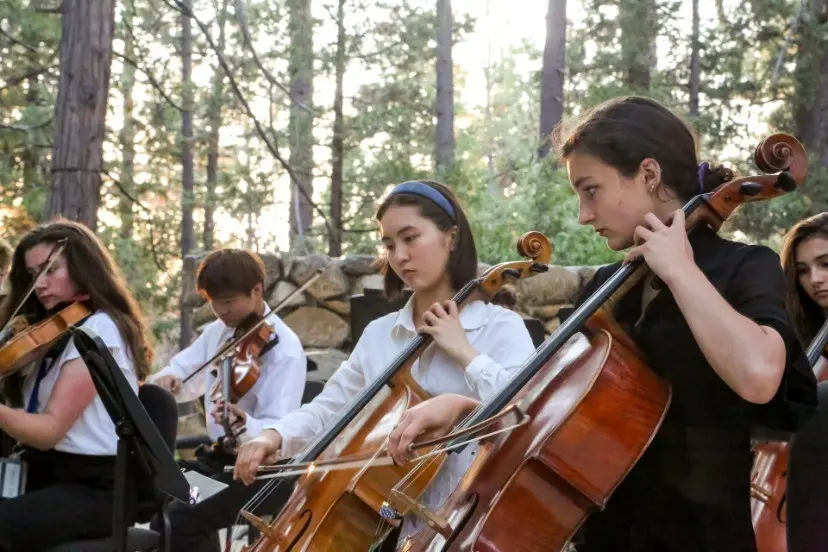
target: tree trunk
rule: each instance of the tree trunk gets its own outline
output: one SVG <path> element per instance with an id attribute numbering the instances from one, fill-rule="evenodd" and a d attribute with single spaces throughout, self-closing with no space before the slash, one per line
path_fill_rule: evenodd
<path id="1" fill-rule="evenodd" d="M 194 227 L 193 218 L 194 196 L 194 174 L 192 144 L 193 131 L 192 124 L 192 118 L 193 92 L 191 79 L 192 63 L 192 27 L 190 15 L 192 6 L 191 0 L 182 0 L 186 10 L 181 15 L 182 36 L 181 40 L 182 56 L 182 132 L 181 140 L 182 186 L 181 254 L 183 259 L 194 247 Z M 180 307 L 180 329 L 179 348 L 184 350 L 190 343 L 193 336 L 191 325 L 191 313 L 184 308 L 182 295 Z"/>
<path id="2" fill-rule="evenodd" d="M 225 75 L 218 63 L 214 69 L 209 110 L 209 129 L 204 210 L 203 245 L 205 252 L 214 248 L 214 215 L 216 203 L 216 193 L 218 178 L 219 141 L 221 125 L 222 125 L 221 112 L 223 100 L 223 84 Z M 219 35 L 217 44 L 219 53 L 223 55 L 225 44 L 225 26 L 227 15 L 228 0 L 224 0 L 218 17 Z"/>
<path id="3" fill-rule="evenodd" d="M 815 85 L 812 102 L 805 118 L 805 124 L 801 134 L 805 146 L 811 155 L 816 156 L 822 167 L 828 168 L 828 40 L 822 40 L 818 62 L 818 79 Z"/>
<path id="4" fill-rule="evenodd" d="M 797 89 L 796 96 L 801 100 L 797 111 L 798 135 L 808 152 L 819 160 L 822 167 L 828 167 L 828 39 L 823 38 L 825 24 L 817 25 L 812 22 L 801 27 L 797 64 Z M 816 5 L 815 14 L 818 19 L 820 6 Z"/>
<path id="5" fill-rule="evenodd" d="M 335 93 L 333 105 L 334 111 L 334 120 L 331 150 L 332 163 L 331 180 L 331 221 L 332 231 L 329 241 L 329 257 L 339 257 L 342 253 L 342 197 L 344 154 L 344 142 L 343 89 L 346 57 L 345 10 L 346 0 L 338 0 L 337 21 L 337 45 L 335 63 Z"/>
<path id="6" fill-rule="evenodd" d="M 651 73 L 656 63 L 657 14 L 654 0 L 620 0 L 619 18 L 621 29 L 621 35 L 622 58 L 625 72 L 624 81 L 627 87 L 636 92 L 641 93 L 649 92 L 651 85 Z"/>
<path id="7" fill-rule="evenodd" d="M 562 120 L 564 104 L 564 81 L 566 58 L 566 0 L 548 0 L 548 9 L 546 19 L 546 38 L 544 51 L 541 85 L 540 127 L 540 145 L 538 151 L 538 157 L 542 159 L 547 156 L 550 150 L 550 136 L 555 127 Z"/>
<path id="8" fill-rule="evenodd" d="M 185 13 L 181 13 L 182 39 L 181 37 L 182 59 L 182 134 L 180 143 L 181 147 L 182 177 L 182 211 L 181 234 L 181 251 L 182 257 L 190 252 L 194 245 L 193 207 L 194 203 L 194 175 L 192 142 L 193 136 L 192 110 L 193 102 L 193 91 L 191 78 L 192 70 L 192 24 L 189 14 L 192 8 L 192 0 L 182 0 L 185 7 Z"/>
<path id="9" fill-rule="evenodd" d="M 134 210 L 133 201 L 127 194 L 134 196 L 134 167 L 135 145 L 134 104 L 133 93 L 136 69 L 132 64 L 124 62 L 122 72 L 120 86 L 124 104 L 122 129 L 120 133 L 119 140 L 122 152 L 122 159 L 119 180 L 122 189 L 119 197 L 120 235 L 121 239 L 132 239 L 134 223 Z M 128 29 L 132 27 L 135 12 L 133 1 L 127 1 L 124 6 L 124 56 L 129 59 L 135 59 L 135 50 L 134 37 Z"/>
<path id="10" fill-rule="evenodd" d="M 454 133 L 454 111 L 452 41 L 452 15 L 451 0 L 437 0 L 436 98 L 436 139 L 435 166 L 438 177 L 443 178 L 453 165 L 455 144 Z"/>
<path id="11" fill-rule="evenodd" d="M 23 182 L 23 193 L 27 194 L 37 189 L 42 189 L 45 182 L 39 149 L 32 144 L 26 144 L 21 155 Z M 37 53 L 27 50 L 26 57 L 29 68 L 28 73 L 34 75 L 27 79 L 26 105 L 35 108 L 38 104 L 40 97 L 40 75 L 35 73 L 41 65 Z M 29 31 L 30 26 L 23 26 L 28 32 L 23 33 L 23 42 L 27 44 L 36 44 L 38 40 L 37 33 Z"/>
<path id="12" fill-rule="evenodd" d="M 490 197 L 496 198 L 502 196 L 502 188 L 500 188 L 496 180 L 494 162 L 494 139 L 492 135 L 492 108 L 491 103 L 493 87 L 492 72 L 492 40 L 491 33 L 487 32 L 487 54 L 485 70 L 486 96 L 484 125 L 486 130 L 486 136 L 485 143 L 487 163 L 487 189 Z M 490 0 L 486 0 L 486 10 L 485 15 L 487 21 L 491 21 L 490 10 Z"/>
<path id="13" fill-rule="evenodd" d="M 111 64 L 114 21 L 114 0 L 63 0 L 62 35 L 60 45 L 60 77 L 55 112 L 55 137 L 52 155 L 52 184 L 45 215 L 50 218 L 60 215 L 82 222 L 92 229 L 96 228 L 101 182 L 102 154 Z"/>
<path id="14" fill-rule="evenodd" d="M 699 101 L 700 79 L 700 41 L 699 37 L 700 33 L 699 0 L 692 0 L 692 26 L 691 49 L 690 74 L 689 89 L 690 93 L 689 112 L 692 117 L 699 117 Z"/>
<path id="15" fill-rule="evenodd" d="M 313 23 L 310 0 L 290 0 L 288 4 L 289 8 L 289 28 L 291 43 L 288 71 L 290 76 L 290 90 L 293 100 L 291 104 L 289 120 L 290 150 L 289 164 L 294 174 L 291 190 L 290 221 L 291 235 L 291 249 L 301 248 L 308 252 L 308 244 L 305 237 L 312 225 L 313 212 L 311 203 L 297 188 L 304 189 L 308 197 L 312 197 L 313 189 L 313 116 L 311 111 L 313 88 Z"/>

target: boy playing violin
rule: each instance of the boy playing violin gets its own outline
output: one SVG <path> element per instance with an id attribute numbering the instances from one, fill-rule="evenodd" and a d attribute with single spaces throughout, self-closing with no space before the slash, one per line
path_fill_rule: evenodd
<path id="1" fill-rule="evenodd" d="M 195 342 L 175 356 L 166 367 L 153 376 L 152 382 L 167 388 L 177 395 L 181 401 L 204 395 L 208 434 L 215 444 L 205 458 L 220 475 L 225 464 L 232 465 L 236 457 L 222 446 L 226 440 L 236 437 L 242 441 L 257 437 L 261 431 L 300 406 L 306 378 L 306 359 L 299 337 L 275 315 L 267 316 L 271 309 L 263 299 L 265 280 L 265 266 L 256 253 L 237 249 L 223 249 L 212 252 L 200 264 L 196 278 L 196 290 L 206 298 L 218 319 L 207 326 Z M 234 404 L 227 405 L 230 428 L 235 435 L 228 437 L 225 432 L 223 399 L 214 400 L 211 392 L 217 377 L 216 365 L 211 365 L 195 373 L 238 333 L 263 317 L 274 330 L 259 359 L 260 375 L 253 387 Z M 215 531 L 233 523 L 240 509 L 256 492 L 256 488 L 247 488 L 235 482 L 221 492 L 194 506 L 178 504 L 171 511 L 172 549 L 193 551 L 218 550 Z"/>

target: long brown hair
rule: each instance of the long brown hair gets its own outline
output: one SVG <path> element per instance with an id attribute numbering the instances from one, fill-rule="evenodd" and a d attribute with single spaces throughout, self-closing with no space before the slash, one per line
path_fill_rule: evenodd
<path id="1" fill-rule="evenodd" d="M 786 295 L 787 309 L 801 338 L 806 345 L 815 337 L 825 319 L 822 308 L 806 293 L 799 283 L 796 267 L 796 249 L 804 241 L 813 237 L 819 237 L 828 240 L 828 211 L 803 220 L 793 226 L 785 237 L 780 255 L 787 285 Z"/>
<path id="2" fill-rule="evenodd" d="M 14 251 L 9 277 L 10 293 L 0 304 L 0 328 L 5 324 L 21 300 L 32 279 L 25 264 L 25 253 L 38 244 L 55 244 L 62 240 L 67 240 L 63 252 L 69 275 L 81 293 L 87 294 L 90 298 L 84 302 L 93 312 L 102 310 L 112 318 L 129 348 L 139 379 L 144 380 L 150 373 L 153 354 L 148 339 L 146 326 L 139 306 L 128 289 L 124 277 L 98 238 L 83 224 L 59 218 L 51 222 L 37 227 L 24 236 Z M 34 296 L 29 296 L 21 311 L 34 320 L 43 319 L 47 314 L 45 308 Z"/>

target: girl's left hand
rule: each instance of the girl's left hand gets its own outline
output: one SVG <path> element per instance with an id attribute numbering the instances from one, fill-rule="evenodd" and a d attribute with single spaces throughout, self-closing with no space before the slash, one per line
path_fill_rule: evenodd
<path id="1" fill-rule="evenodd" d="M 231 402 L 228 406 L 228 410 L 230 426 L 234 428 L 239 428 L 244 426 L 246 422 L 247 413 L 236 405 Z M 223 423 L 224 413 L 224 399 L 218 399 L 215 403 L 211 414 L 215 422 L 220 425 Z"/>
<path id="2" fill-rule="evenodd" d="M 654 213 L 648 213 L 645 217 L 647 226 L 637 226 L 634 235 L 636 246 L 629 250 L 625 258 L 625 263 L 637 257 L 642 257 L 652 271 L 669 286 L 671 280 L 688 271 L 694 264 L 693 250 L 688 240 L 685 223 L 685 216 L 683 210 L 679 209 L 671 213 L 671 220 L 667 226 Z"/>
<path id="3" fill-rule="evenodd" d="M 459 320 L 459 313 L 456 303 L 450 300 L 443 303 L 435 303 L 423 314 L 422 319 L 425 324 L 418 328 L 418 332 L 430 335 L 438 346 L 449 356 L 465 368 L 479 354 L 468 340 L 466 333 Z"/>

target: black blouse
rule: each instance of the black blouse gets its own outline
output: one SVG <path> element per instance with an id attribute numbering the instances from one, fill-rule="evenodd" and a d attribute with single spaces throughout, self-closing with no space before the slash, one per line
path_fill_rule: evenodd
<path id="1" fill-rule="evenodd" d="M 644 352 L 648 367 L 671 383 L 672 402 L 663 425 L 640 461 L 612 496 L 605 511 L 588 518 L 579 551 L 742 552 L 756 551 L 750 513 L 751 429 L 757 425 L 792 432 L 816 407 L 816 382 L 785 309 L 783 276 L 778 256 L 768 248 L 727 241 L 708 228 L 695 230 L 690 237 L 696 264 L 734 309 L 761 325 L 777 330 L 785 342 L 787 360 L 783 381 L 774 399 L 764 406 L 748 403 L 731 390 L 707 362 L 669 289 L 662 284 L 640 320 L 643 281 L 618 303 L 614 316 Z M 621 266 L 616 264 L 600 268 L 577 301 L 579 305 Z"/>

